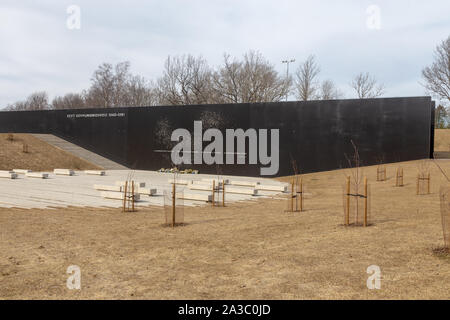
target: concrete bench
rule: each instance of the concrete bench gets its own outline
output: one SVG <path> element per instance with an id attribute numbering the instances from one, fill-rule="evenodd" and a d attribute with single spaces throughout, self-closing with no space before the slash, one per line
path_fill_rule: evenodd
<path id="1" fill-rule="evenodd" d="M 30 173 L 26 173 L 26 177 L 34 178 L 47 179 L 48 177 L 48 173 L 32 172 L 28 172 Z"/>
<path id="2" fill-rule="evenodd" d="M 234 181 L 230 181 L 231 186 L 232 185 L 241 186 L 255 187 L 260 184 L 258 183 L 260 182 L 252 181 L 248 181 L 232 180 Z"/>
<path id="3" fill-rule="evenodd" d="M 192 184 L 197 185 L 203 185 L 210 186 L 212 189 L 213 180 L 209 181 L 198 180 L 194 180 L 193 179 Z M 220 181 L 215 181 L 215 186 L 218 187 L 222 186 L 222 182 Z"/>
<path id="4" fill-rule="evenodd" d="M 175 180 L 175 184 L 182 185 L 187 185 L 192 183 L 192 180 L 187 180 L 177 179 Z M 168 181 L 171 185 L 172 184 L 174 183 L 174 180 L 172 179 L 168 179 Z"/>
<path id="5" fill-rule="evenodd" d="M 0 174 L 0 178 L 16 179 L 18 175 L 18 174 L 13 172 L 9 172 L 1 171 Z"/>
<path id="6" fill-rule="evenodd" d="M 102 185 L 94 185 L 94 189 L 104 191 L 108 191 L 121 192 L 123 191 L 121 186 Z"/>
<path id="7" fill-rule="evenodd" d="M 105 171 L 99 170 L 85 170 L 84 172 L 89 175 L 98 175 L 103 176 L 105 175 Z"/>
<path id="8" fill-rule="evenodd" d="M 176 197 L 179 199 L 190 200 L 200 201 L 211 202 L 212 200 L 212 195 L 207 194 L 203 194 L 189 193 L 184 192 L 182 193 L 176 193 Z"/>
<path id="9" fill-rule="evenodd" d="M 138 187 L 145 187 L 145 182 L 138 182 L 134 181 L 134 184 L 135 188 Z M 116 181 L 115 184 L 116 186 L 120 186 L 124 187 L 126 182 L 127 181 Z M 131 186 L 131 182 L 129 180 L 128 185 Z"/>
<path id="10" fill-rule="evenodd" d="M 218 182 L 221 186 L 224 181 L 225 184 L 229 184 L 229 179 L 218 179 L 206 178 L 202 178 L 204 179 L 200 179 L 202 180 L 200 181 L 209 182 L 211 185 L 214 180 L 217 186 Z"/>
<path id="11" fill-rule="evenodd" d="M 188 188 L 192 190 L 195 190 L 208 191 L 212 192 L 212 184 L 208 185 L 209 184 L 193 184 L 195 183 L 188 185 Z M 218 186 L 215 186 L 215 189 L 218 189 Z"/>
<path id="12" fill-rule="evenodd" d="M 20 174 L 25 174 L 31 172 L 32 172 L 32 170 L 24 169 L 15 169 L 11 170 L 15 173 Z"/>
<path id="13" fill-rule="evenodd" d="M 123 202 L 124 197 L 124 193 L 118 192 L 112 192 L 102 191 L 100 195 L 104 198 L 118 200 L 122 200 Z M 134 197 L 135 201 L 139 201 L 140 199 L 140 195 L 136 193 L 135 192 Z M 127 194 L 127 196 L 131 196 L 129 195 Z"/>
<path id="14" fill-rule="evenodd" d="M 256 189 L 243 188 L 235 187 L 231 187 L 229 186 L 225 188 L 225 192 L 228 193 L 242 194 L 247 195 L 256 196 L 258 193 Z"/>
<path id="15" fill-rule="evenodd" d="M 256 185 L 255 189 L 256 188 L 257 190 L 268 191 L 287 192 L 288 191 L 288 187 L 284 185 L 265 185 L 259 184 L 260 185 Z"/>
<path id="16" fill-rule="evenodd" d="M 54 174 L 59 175 L 66 175 L 71 176 L 75 174 L 73 170 L 69 169 L 54 169 Z"/>
<path id="17" fill-rule="evenodd" d="M 139 187 L 137 191 L 137 193 L 141 194 L 142 195 L 146 195 L 151 196 L 156 195 L 157 191 L 157 189 L 155 188 L 151 188 Z"/>

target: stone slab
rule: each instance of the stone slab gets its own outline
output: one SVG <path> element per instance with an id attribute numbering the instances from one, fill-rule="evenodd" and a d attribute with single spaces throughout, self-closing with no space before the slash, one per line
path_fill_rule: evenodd
<path id="1" fill-rule="evenodd" d="M 155 188 L 151 188 L 139 187 L 137 191 L 137 193 L 142 194 L 140 195 L 145 195 L 152 196 L 156 195 L 157 191 L 157 189 Z"/>
<path id="2" fill-rule="evenodd" d="M 245 188 L 233 187 L 229 186 L 225 188 L 225 193 L 229 193 L 242 194 L 247 195 L 256 196 L 258 193 L 256 189 Z"/>
<path id="3" fill-rule="evenodd" d="M 260 182 L 252 181 L 234 180 L 233 180 L 229 182 L 231 185 L 242 186 L 255 187 L 260 184 L 258 183 Z"/>
<path id="4" fill-rule="evenodd" d="M 28 172 L 30 173 L 26 173 L 26 177 L 35 178 L 47 179 L 48 177 L 48 173 L 32 172 Z"/>
<path id="5" fill-rule="evenodd" d="M 187 185 L 192 184 L 192 180 L 185 180 L 181 179 L 177 179 L 175 180 L 175 184 L 180 185 Z M 168 179 L 168 181 L 171 185 L 172 184 L 174 183 L 174 180 L 172 179 Z"/>
<path id="6" fill-rule="evenodd" d="M 114 192 L 102 191 L 101 194 L 102 197 L 108 199 L 123 200 L 124 196 L 125 195 L 121 192 Z M 139 201 L 140 199 L 140 195 L 136 193 L 135 194 L 135 201 Z"/>
<path id="7" fill-rule="evenodd" d="M 92 175 L 96 175 L 103 176 L 107 173 L 105 171 L 99 170 L 84 170 L 85 174 Z"/>
<path id="8" fill-rule="evenodd" d="M 106 191 L 121 192 L 123 191 L 121 186 L 109 185 L 96 185 L 98 184 L 94 185 L 94 189 L 102 191 Z"/>
<path id="9" fill-rule="evenodd" d="M 25 174 L 31 172 L 32 172 L 32 170 L 24 169 L 13 169 L 12 171 L 18 174 Z"/>
<path id="10" fill-rule="evenodd" d="M 257 184 L 255 188 L 258 190 L 269 191 L 283 192 L 287 192 L 288 191 L 288 187 L 287 186 L 279 185 L 267 185 L 259 184 L 258 186 Z"/>
<path id="11" fill-rule="evenodd" d="M 144 182 L 138 182 L 134 181 L 135 188 L 136 187 L 145 187 L 146 183 Z M 127 181 L 116 181 L 115 184 L 116 186 L 120 186 L 124 187 L 126 182 Z M 132 183 L 128 182 L 129 185 L 132 185 L 130 184 Z"/>
<path id="12" fill-rule="evenodd" d="M 54 174 L 58 175 L 62 175 L 73 176 L 75 174 L 73 170 L 69 169 L 54 169 Z"/>
<path id="13" fill-rule="evenodd" d="M 182 193 L 177 193 L 176 196 L 179 199 L 191 200 L 200 201 L 211 202 L 212 200 L 212 195 L 204 194 L 190 193 L 184 192 Z"/>
<path id="14" fill-rule="evenodd" d="M 15 179 L 17 178 L 18 174 L 13 172 L 12 173 L 10 172 L 0 172 L 0 178 Z"/>

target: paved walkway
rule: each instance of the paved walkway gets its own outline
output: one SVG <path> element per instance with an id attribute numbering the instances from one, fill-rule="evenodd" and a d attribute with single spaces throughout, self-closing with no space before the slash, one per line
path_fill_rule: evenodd
<path id="1" fill-rule="evenodd" d="M 31 178 L 21 174 L 15 179 L 0 178 L 0 207 L 40 208 L 73 206 L 82 207 L 111 207 L 120 208 L 123 204 L 122 200 L 103 199 L 101 191 L 95 190 L 94 185 L 101 185 L 114 186 L 117 181 L 125 181 L 130 178 L 131 173 L 133 181 L 146 183 L 146 187 L 158 189 L 155 196 L 141 195 L 138 207 L 153 206 L 164 206 L 164 194 L 169 195 L 172 189 L 173 174 L 138 170 L 108 170 L 104 176 L 88 175 L 82 171 L 76 171 L 74 176 L 66 176 L 56 175 L 50 172 L 48 179 Z M 263 184 L 287 186 L 287 184 L 265 178 L 223 176 L 198 174 L 180 174 L 178 179 L 189 180 L 200 180 L 204 178 L 213 179 L 229 179 L 245 181 L 257 181 Z M 239 201 L 255 201 L 259 199 L 268 197 L 285 199 L 280 192 L 258 191 L 258 197 L 244 194 L 226 193 L 225 200 L 228 203 Z M 177 192 L 194 194 L 209 195 L 211 191 L 192 190 L 183 185 L 177 185 Z M 203 201 L 184 200 L 182 205 L 187 206 L 212 205 Z M 239 187 L 247 189 L 253 189 L 250 187 Z"/>
<path id="2" fill-rule="evenodd" d="M 56 136 L 51 134 L 34 134 L 32 135 L 41 140 L 62 150 L 72 154 L 93 164 L 107 170 L 126 170 L 126 167 L 113 161 L 81 147 Z"/>

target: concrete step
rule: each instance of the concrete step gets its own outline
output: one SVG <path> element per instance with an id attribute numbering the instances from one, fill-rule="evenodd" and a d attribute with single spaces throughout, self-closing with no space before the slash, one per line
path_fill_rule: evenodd
<path id="1" fill-rule="evenodd" d="M 26 173 L 26 177 L 34 178 L 47 179 L 48 179 L 48 173 L 34 172 L 28 172 L 30 173 Z"/>
<path id="2" fill-rule="evenodd" d="M 200 201 L 211 202 L 212 200 L 212 195 L 207 194 L 203 194 L 191 193 L 181 192 L 183 193 L 176 193 L 176 198 L 179 199 L 189 200 Z"/>
<path id="3" fill-rule="evenodd" d="M 54 169 L 54 174 L 57 175 L 62 175 L 73 176 L 75 174 L 73 170 L 69 169 Z"/>
<path id="4" fill-rule="evenodd" d="M 250 195 L 254 196 L 258 195 L 258 190 L 254 189 L 245 188 L 235 187 L 226 187 L 225 190 L 226 193 L 230 193 L 241 194 Z"/>
<path id="5" fill-rule="evenodd" d="M 75 144 L 69 142 L 63 139 L 51 134 L 32 134 L 37 138 L 51 145 L 64 151 L 72 154 L 77 157 L 87 161 L 104 169 L 109 170 L 124 170 L 128 169 L 128 168 L 111 160 L 97 154 L 81 147 Z"/>

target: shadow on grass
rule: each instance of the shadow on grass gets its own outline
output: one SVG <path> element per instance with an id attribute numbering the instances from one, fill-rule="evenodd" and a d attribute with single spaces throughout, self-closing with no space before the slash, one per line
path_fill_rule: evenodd
<path id="1" fill-rule="evenodd" d="M 352 227 L 360 227 L 365 228 L 373 226 L 375 226 L 375 223 L 369 223 L 364 227 L 365 226 L 361 223 L 350 223 L 349 225 L 341 224 L 339 224 L 339 227 L 343 227 L 347 228 Z"/>
<path id="2" fill-rule="evenodd" d="M 182 227 L 188 225 L 187 223 L 176 223 L 173 225 L 170 223 L 163 223 L 165 224 L 161 224 L 161 226 L 166 228 L 171 227 L 169 228 L 176 227 Z"/>
<path id="3" fill-rule="evenodd" d="M 449 263 L 450 263 L 450 249 L 449 247 L 441 246 L 440 247 L 436 247 L 432 248 L 433 255 Z"/>

